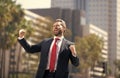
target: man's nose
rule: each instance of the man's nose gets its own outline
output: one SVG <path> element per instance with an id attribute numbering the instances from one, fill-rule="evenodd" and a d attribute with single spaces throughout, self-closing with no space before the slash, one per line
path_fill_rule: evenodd
<path id="1" fill-rule="evenodd" d="M 58 26 L 53 27 L 56 28 L 58 28 Z"/>

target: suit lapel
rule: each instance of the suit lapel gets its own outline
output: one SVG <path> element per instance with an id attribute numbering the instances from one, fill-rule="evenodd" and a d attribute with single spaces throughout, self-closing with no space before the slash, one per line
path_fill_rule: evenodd
<path id="1" fill-rule="evenodd" d="M 63 51 L 65 47 L 66 41 L 67 40 L 63 39 L 60 50 L 59 55 L 62 51 L 63 53 Z"/>
<path id="2" fill-rule="evenodd" d="M 52 38 L 45 44 L 49 46 L 46 48 L 50 49 L 51 44 L 53 40 L 53 38 Z"/>

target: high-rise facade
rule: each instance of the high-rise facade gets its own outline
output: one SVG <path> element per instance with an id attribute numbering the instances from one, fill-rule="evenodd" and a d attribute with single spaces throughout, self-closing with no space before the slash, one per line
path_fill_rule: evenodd
<path id="1" fill-rule="evenodd" d="M 72 9 L 81 10 L 85 11 L 87 20 L 87 23 L 91 24 L 91 23 L 97 26 L 98 26 L 104 30 L 108 31 L 108 27 L 107 27 L 109 24 L 108 20 L 109 18 L 108 14 L 109 16 L 109 10 L 108 12 L 109 6 L 109 1 L 111 0 L 51 0 L 51 6 L 52 8 L 57 7 L 65 9 L 65 8 L 68 9 Z"/>
<path id="2" fill-rule="evenodd" d="M 65 9 L 79 9 L 84 10 L 86 6 L 86 0 L 51 0 L 51 6 L 52 8 L 56 7 L 60 8 L 58 7 Z"/>
<path id="3" fill-rule="evenodd" d="M 65 9 L 70 8 L 72 9 L 76 9 L 76 4 L 74 0 L 51 0 L 51 5 L 52 9 L 54 7 L 60 7 Z"/>
<path id="4" fill-rule="evenodd" d="M 116 72 L 114 64 L 115 60 L 120 59 L 120 0 L 51 0 L 51 7 L 57 7 L 64 8 L 75 9 L 84 10 L 86 15 L 86 20 L 87 24 L 92 24 L 99 27 L 100 28 L 108 32 L 108 47 L 109 51 L 108 55 L 109 65 L 111 66 L 112 74 L 114 75 Z"/>

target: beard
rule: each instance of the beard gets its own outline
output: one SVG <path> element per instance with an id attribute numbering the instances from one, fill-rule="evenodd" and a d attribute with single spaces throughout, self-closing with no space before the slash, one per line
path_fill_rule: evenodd
<path id="1" fill-rule="evenodd" d="M 58 32 L 54 32 L 54 35 L 57 36 L 62 36 L 62 31 L 60 29 Z"/>

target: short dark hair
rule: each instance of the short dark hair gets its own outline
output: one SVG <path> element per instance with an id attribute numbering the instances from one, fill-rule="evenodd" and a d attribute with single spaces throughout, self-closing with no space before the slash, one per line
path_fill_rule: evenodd
<path id="1" fill-rule="evenodd" d="M 64 20 L 60 19 L 56 19 L 55 23 L 56 22 L 61 22 L 62 26 L 66 28 L 66 24 Z"/>

